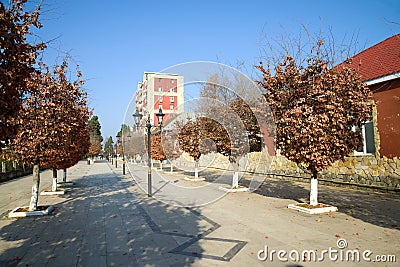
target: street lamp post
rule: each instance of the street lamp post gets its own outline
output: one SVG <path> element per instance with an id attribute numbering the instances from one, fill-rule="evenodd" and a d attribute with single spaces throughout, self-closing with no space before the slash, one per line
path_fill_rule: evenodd
<path id="1" fill-rule="evenodd" d="M 113 165 L 113 160 L 114 156 L 113 152 L 114 154 L 113 149 L 114 145 L 112 144 L 114 143 L 112 139 L 111 142 L 111 150 L 110 155 L 111 161 L 111 165 Z"/>
<path id="2" fill-rule="evenodd" d="M 117 168 L 117 164 L 118 152 L 118 141 L 115 146 L 115 168 Z"/>
<path id="3" fill-rule="evenodd" d="M 145 127 L 147 128 L 147 139 L 148 144 L 147 148 L 148 152 L 148 196 L 151 197 L 152 195 L 152 183 L 151 162 L 151 128 L 153 127 L 157 127 L 156 125 L 152 125 L 150 119 L 150 114 L 148 114 L 148 115 Z M 163 119 L 165 115 L 162 111 L 161 107 L 156 115 L 158 120 L 158 125 L 161 130 Z M 136 127 L 141 127 L 139 124 L 143 116 L 141 113 L 140 114 L 136 108 L 136 112 L 133 115 L 133 116 L 135 120 Z"/>

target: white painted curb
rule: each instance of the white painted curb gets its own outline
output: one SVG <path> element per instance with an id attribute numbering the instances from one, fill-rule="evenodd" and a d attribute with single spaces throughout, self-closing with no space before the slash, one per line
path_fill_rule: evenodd
<path id="1" fill-rule="evenodd" d="M 328 207 L 315 208 L 311 208 L 311 209 L 304 207 L 299 206 L 297 205 L 302 203 L 297 203 L 299 204 L 289 204 L 288 207 L 290 209 L 295 210 L 306 213 L 311 214 L 318 214 L 325 213 L 334 212 L 338 211 L 338 208 L 334 206 L 331 206 L 326 204 L 318 203 L 319 204 L 325 205 Z"/>
<path id="2" fill-rule="evenodd" d="M 27 207 L 18 207 L 12 210 L 8 215 L 9 218 L 28 217 L 35 216 L 39 216 L 48 215 L 54 208 L 54 206 L 50 205 L 47 209 L 43 210 L 32 211 L 24 212 L 17 212 L 18 209 L 23 208 L 29 208 Z"/>

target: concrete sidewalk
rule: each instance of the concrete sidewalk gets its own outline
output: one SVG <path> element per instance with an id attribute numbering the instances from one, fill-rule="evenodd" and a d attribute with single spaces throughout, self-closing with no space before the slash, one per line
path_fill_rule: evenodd
<path id="1" fill-rule="evenodd" d="M 40 196 L 40 204 L 55 204 L 56 210 L 49 216 L 19 219 L 0 219 L 0 266 L 238 266 L 397 266 L 400 259 L 400 235 L 399 224 L 400 199 L 398 195 L 373 193 L 325 186 L 320 186 L 321 201 L 339 206 L 339 212 L 325 215 L 308 215 L 286 209 L 287 205 L 308 196 L 307 184 L 266 180 L 256 193 L 234 193 L 223 195 L 216 200 L 207 202 L 203 206 L 190 208 L 179 206 L 179 202 L 197 204 L 221 195 L 210 184 L 210 180 L 200 184 L 184 181 L 185 173 L 153 172 L 154 198 L 149 198 L 141 188 L 146 189 L 147 175 L 146 168 L 131 163 L 127 169 L 131 171 L 123 177 L 120 163 L 117 169 L 106 161 L 89 165 L 82 161 L 68 171 L 68 179 L 75 183 L 68 194 L 61 196 Z M 338 251 L 372 251 L 371 260 L 377 255 L 396 255 L 397 263 L 366 262 L 361 258 L 360 262 L 331 261 L 326 253 L 323 261 L 314 262 L 311 254 L 297 261 L 280 261 L 275 254 L 264 261 L 259 260 L 257 255 L 266 257 L 262 250 L 293 251 L 313 250 L 320 257 L 324 250 L 335 249 L 346 242 L 348 246 Z M 1 213 L 18 205 L 29 204 L 31 176 L 0 184 Z M 44 174 L 42 182 L 50 187 L 50 175 Z M 206 177 L 219 176 L 212 172 L 201 172 Z M 197 187 L 210 190 L 210 196 L 205 193 Z M 225 183 L 224 178 L 217 183 Z M 342 243 L 336 244 L 340 238 Z"/>

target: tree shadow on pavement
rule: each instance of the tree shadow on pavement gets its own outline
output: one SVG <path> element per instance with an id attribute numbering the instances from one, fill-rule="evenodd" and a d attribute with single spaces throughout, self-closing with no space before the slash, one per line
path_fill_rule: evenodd
<path id="1" fill-rule="evenodd" d="M 400 195 L 392 193 L 380 193 L 371 191 L 359 190 L 348 188 L 329 186 L 322 186 L 322 190 L 320 190 L 319 197 L 322 202 L 327 202 L 338 207 L 338 210 L 348 215 L 366 222 L 382 227 L 394 229 L 400 229 Z"/>
<path id="2" fill-rule="evenodd" d="M 185 266 L 190 265 L 200 258 L 209 256 L 198 242 L 200 234 L 203 238 L 216 227 L 200 214 L 188 209 L 169 206 L 147 197 L 137 189 L 133 180 L 113 173 L 106 163 L 108 169 L 108 173 L 100 173 L 86 176 L 74 180 L 75 185 L 69 194 L 64 196 L 65 200 L 55 206 L 53 213 L 48 216 L 17 219 L 5 219 L 0 222 L 1 227 L 0 236 L 0 266 L 118 266 L 143 266 L 147 264 L 154 266 Z"/>
<path id="3" fill-rule="evenodd" d="M 325 185 L 321 181 L 318 186 L 319 188 L 318 198 L 321 203 L 337 206 L 339 211 L 352 217 L 379 226 L 392 229 L 400 229 L 400 195 L 393 193 L 382 193 L 349 188 Z M 266 177 L 258 188 L 254 192 L 254 193 L 268 197 L 293 200 L 293 202 L 309 203 L 310 184 L 305 182 L 275 179 Z M 205 178 L 207 182 L 214 182 L 221 177 L 222 170 L 210 169 L 203 169 L 198 175 Z M 243 186 L 249 187 L 251 179 L 251 175 L 245 174 L 239 182 Z M 220 180 L 228 185 L 232 180 L 228 177 L 225 179 Z M 193 175 L 193 173 L 187 172 L 182 172 L 186 175 Z M 231 172 L 225 173 L 227 176 L 231 175 Z"/>
<path id="4" fill-rule="evenodd" d="M 400 195 L 392 193 L 381 193 L 370 191 L 360 190 L 342 187 L 331 186 L 319 184 L 318 200 L 322 203 L 332 205 L 337 207 L 338 211 L 366 222 L 382 227 L 393 229 L 400 229 Z M 309 183 L 294 181 L 281 180 L 266 178 L 260 186 L 254 193 L 270 197 L 285 199 L 291 199 L 297 202 L 308 202 L 310 193 L 309 188 Z M 245 186 L 249 185 L 249 179 L 242 179 L 240 183 Z"/>
<path id="5" fill-rule="evenodd" d="M 268 179 L 264 179 L 263 183 L 253 192 L 264 196 L 285 199 L 289 199 L 293 200 L 297 202 L 303 202 L 307 201 L 307 196 L 308 198 L 309 192 L 305 188 L 294 183 L 290 181 L 280 180 Z M 240 180 L 240 184 L 244 186 L 249 187 L 250 183 L 250 179 L 243 177 L 245 178 Z"/>

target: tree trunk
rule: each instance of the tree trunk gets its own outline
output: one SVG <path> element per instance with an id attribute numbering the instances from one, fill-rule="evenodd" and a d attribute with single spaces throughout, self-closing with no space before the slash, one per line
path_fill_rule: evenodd
<path id="1" fill-rule="evenodd" d="M 195 177 L 193 178 L 198 179 L 199 178 L 198 173 L 198 169 L 199 163 L 197 160 L 195 163 Z"/>
<path id="2" fill-rule="evenodd" d="M 29 207 L 29 211 L 33 211 L 37 209 L 39 192 L 40 178 L 40 174 L 39 165 L 38 163 L 33 165 L 33 177 L 32 194 Z"/>
<path id="3" fill-rule="evenodd" d="M 170 166 L 170 171 L 172 174 L 173 170 L 173 165 L 171 161 Z"/>
<path id="4" fill-rule="evenodd" d="M 234 188 L 238 188 L 239 187 L 238 180 L 239 180 L 238 177 L 238 172 L 235 171 L 233 175 L 232 187 Z"/>
<path id="5" fill-rule="evenodd" d="M 162 172 L 163 168 L 163 163 L 161 159 L 160 161 L 160 169 Z"/>
<path id="6" fill-rule="evenodd" d="M 52 190 L 53 192 L 57 191 L 57 170 L 58 169 L 54 168 L 52 170 L 53 175 L 52 180 Z"/>
<path id="7" fill-rule="evenodd" d="M 63 182 L 65 183 L 66 182 L 67 174 L 67 169 L 64 168 L 63 171 Z"/>
<path id="8" fill-rule="evenodd" d="M 6 165 L 5 161 L 2 161 L 2 171 L 4 174 L 7 170 L 6 169 Z"/>
<path id="9" fill-rule="evenodd" d="M 313 176 L 311 180 L 310 193 L 310 205 L 314 206 L 318 204 L 318 186 L 317 173 L 315 172 L 313 172 Z"/>
<path id="10" fill-rule="evenodd" d="M 239 164 L 237 160 L 234 160 L 232 163 L 234 172 L 233 176 L 232 185 L 233 188 L 238 188 L 239 186 L 238 182 L 239 178 Z"/>

